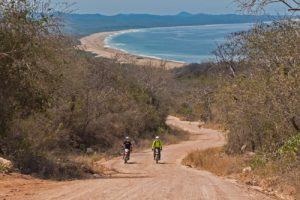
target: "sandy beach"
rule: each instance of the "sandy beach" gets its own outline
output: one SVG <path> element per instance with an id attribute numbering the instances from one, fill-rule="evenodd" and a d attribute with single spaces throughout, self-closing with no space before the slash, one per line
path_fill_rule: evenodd
<path id="1" fill-rule="evenodd" d="M 116 31 L 114 32 L 103 32 L 97 33 L 84 37 L 80 39 L 81 44 L 79 47 L 80 49 L 93 53 L 97 55 L 97 57 L 106 57 L 104 58 L 114 59 L 118 62 L 119 62 L 123 64 L 127 63 L 147 66 L 158 67 L 162 67 L 168 69 L 176 68 L 184 66 L 186 64 L 179 62 L 162 60 L 158 59 L 140 56 L 135 55 L 123 52 L 123 51 L 111 48 L 105 47 L 105 38 L 106 38 L 110 36 L 119 32 L 120 31 Z"/>

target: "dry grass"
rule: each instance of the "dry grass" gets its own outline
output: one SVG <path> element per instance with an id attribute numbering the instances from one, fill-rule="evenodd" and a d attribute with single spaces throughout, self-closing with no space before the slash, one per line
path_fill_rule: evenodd
<path id="1" fill-rule="evenodd" d="M 183 141 L 189 140 L 190 136 L 190 134 L 189 133 L 182 130 L 180 130 L 172 128 L 169 132 L 169 133 L 162 136 L 162 139 L 164 143 L 164 145 L 177 144 Z"/>
<path id="2" fill-rule="evenodd" d="M 248 185 L 255 186 L 259 186 L 263 192 L 276 196 L 280 199 L 300 199 L 300 168 L 298 167 L 289 168 L 281 169 L 282 167 L 277 162 L 270 161 L 263 166 L 256 168 L 255 167 L 251 173 L 241 173 L 236 175 L 235 177 L 242 182 Z"/>
<path id="3" fill-rule="evenodd" d="M 194 168 L 209 171 L 220 176 L 229 176 L 237 179 L 245 184 L 253 186 L 259 186 L 263 192 L 276 196 L 282 199 L 300 199 L 300 167 L 299 163 L 295 163 L 293 166 L 289 165 L 287 166 L 284 162 L 279 160 L 275 161 L 268 160 L 264 157 L 259 155 L 252 156 L 246 155 L 237 155 L 235 156 L 226 154 L 223 148 L 212 148 L 205 150 L 198 150 L 190 153 L 183 159 L 182 164 Z M 252 168 L 251 172 L 243 173 L 243 169 L 249 166 Z"/>
<path id="4" fill-rule="evenodd" d="M 215 130 L 219 130 L 223 132 L 227 131 L 226 130 L 221 124 L 211 123 L 212 122 L 207 122 L 202 125 L 200 126 L 203 128 L 211 129 Z"/>
<path id="5" fill-rule="evenodd" d="M 285 197 L 292 196 L 296 199 L 300 199 L 300 165 L 299 161 L 295 163 L 290 164 L 283 160 L 276 160 L 274 161 L 270 160 L 265 164 L 254 168 L 253 175 L 257 177 L 252 180 L 258 180 L 258 185 L 268 190 L 274 191 L 278 193 L 282 196 L 287 196 Z"/>
<path id="6" fill-rule="evenodd" d="M 106 161 L 108 158 L 108 156 L 104 154 L 92 153 L 94 154 L 86 154 L 70 156 L 70 158 L 69 159 L 81 166 L 87 174 L 93 174 L 104 175 L 106 170 L 106 168 L 100 163 Z"/>
<path id="7" fill-rule="evenodd" d="M 215 174 L 222 176 L 230 175 L 234 173 L 239 173 L 242 171 L 243 167 L 245 167 L 242 161 L 236 157 L 230 156 L 224 153 L 223 148 L 212 148 L 203 151 L 199 150 L 192 152 L 186 157 L 184 158 L 182 162 L 184 165 L 199 169 L 207 170 Z"/>

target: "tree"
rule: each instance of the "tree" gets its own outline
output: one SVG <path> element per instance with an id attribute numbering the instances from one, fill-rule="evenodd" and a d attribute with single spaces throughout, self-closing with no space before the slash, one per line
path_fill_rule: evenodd
<path id="1" fill-rule="evenodd" d="M 61 54 L 60 49 L 62 41 L 54 15 L 54 11 L 50 8 L 48 4 L 36 1 L 22 0 L 17 1 L 0 1 L 0 138 L 6 132 L 8 124 L 13 117 L 17 115 L 22 118 L 28 116 L 35 111 L 44 111 L 49 104 L 51 94 L 55 89 L 55 84 L 59 78 L 60 69 L 63 64 L 62 60 L 55 58 Z"/>
<path id="2" fill-rule="evenodd" d="M 240 8 L 249 12 L 256 12 L 263 11 L 266 6 L 272 4 L 277 3 L 281 3 L 285 5 L 288 9 L 290 11 L 300 11 L 300 0 L 235 0 L 235 2 L 237 2 Z"/>
<path id="3" fill-rule="evenodd" d="M 221 113 L 217 113 L 219 118 L 224 120 L 230 131 L 228 135 L 228 150 L 235 152 L 240 152 L 240 148 L 246 144 L 250 151 L 256 150 L 266 152 L 274 152 L 292 136 L 296 135 L 299 131 L 299 127 L 300 105 L 299 107 L 300 91 L 299 83 L 300 63 L 299 55 L 300 49 L 300 37 L 298 36 L 299 22 L 286 20 L 267 24 L 256 25 L 253 29 L 248 31 L 234 34 L 226 43 L 222 45 L 218 51 L 221 62 L 230 66 L 234 60 L 237 72 L 233 79 L 225 80 L 223 84 L 219 84 L 219 88 L 215 95 L 215 100 L 217 108 Z"/>

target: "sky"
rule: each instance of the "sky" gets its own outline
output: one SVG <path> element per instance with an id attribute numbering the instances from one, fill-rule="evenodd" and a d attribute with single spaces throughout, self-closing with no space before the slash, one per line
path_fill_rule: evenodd
<path id="1" fill-rule="evenodd" d="M 161 15 L 174 14 L 184 11 L 192 13 L 203 13 L 216 14 L 239 13 L 238 9 L 235 3 L 231 0 L 51 0 L 55 3 L 60 2 L 77 3 L 70 8 L 75 13 L 98 13 L 108 15 L 113 15 L 123 13 L 138 13 L 157 14 Z M 267 9 L 267 12 L 271 14 L 276 14 L 280 12 L 282 14 L 284 6 L 277 4 Z"/>

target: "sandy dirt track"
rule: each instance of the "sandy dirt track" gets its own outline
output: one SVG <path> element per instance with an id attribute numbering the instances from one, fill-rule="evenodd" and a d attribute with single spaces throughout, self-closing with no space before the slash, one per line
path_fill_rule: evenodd
<path id="1" fill-rule="evenodd" d="M 191 140 L 177 144 L 164 147 L 162 154 L 162 159 L 160 164 L 155 164 L 152 155 L 152 151 L 148 150 L 132 154 L 132 158 L 127 165 L 124 165 L 121 158 L 116 158 L 105 163 L 106 166 L 117 171 L 117 173 L 108 178 L 104 178 L 66 182 L 55 184 L 48 188 L 38 189 L 31 195 L 25 196 L 21 199 L 40 200 L 122 200 L 126 199 L 141 200 L 153 199 L 164 200 L 251 200 L 262 200 L 270 198 L 256 191 L 247 188 L 246 186 L 240 185 L 231 180 L 216 176 L 206 171 L 200 171 L 184 167 L 180 163 L 182 158 L 189 152 L 195 149 L 203 149 L 223 145 L 225 141 L 223 134 L 217 131 L 197 127 L 200 123 L 194 122 L 181 121 L 177 118 L 173 117 L 169 117 L 166 124 L 189 131 L 192 135 Z"/>

